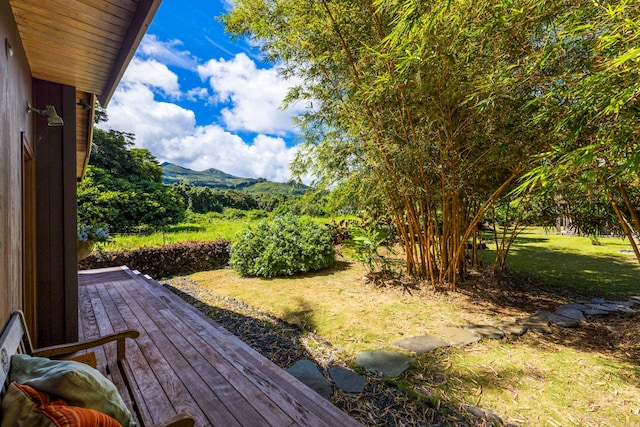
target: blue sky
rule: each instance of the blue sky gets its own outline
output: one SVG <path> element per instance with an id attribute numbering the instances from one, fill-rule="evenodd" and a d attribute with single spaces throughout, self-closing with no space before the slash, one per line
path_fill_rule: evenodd
<path id="1" fill-rule="evenodd" d="M 167 161 L 196 170 L 215 168 L 241 177 L 261 177 L 274 181 L 283 182 L 290 178 L 289 164 L 296 152 L 296 130 L 290 118 L 303 110 L 301 105 L 285 111 L 279 107 L 292 81 L 283 81 L 278 75 L 276 65 L 262 63 L 259 52 L 244 41 L 233 41 L 216 18 L 230 8 L 229 1 L 201 0 L 163 0 L 161 5 L 148 31 L 107 108 L 109 121 L 100 126 L 136 134 L 136 146 L 149 149 L 161 162 Z"/>

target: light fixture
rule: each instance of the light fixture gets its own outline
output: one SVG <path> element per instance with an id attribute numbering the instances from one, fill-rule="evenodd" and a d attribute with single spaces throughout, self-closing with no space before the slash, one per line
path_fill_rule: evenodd
<path id="1" fill-rule="evenodd" d="M 27 112 L 34 112 L 46 117 L 48 121 L 48 126 L 64 126 L 64 121 L 57 113 L 54 106 L 50 105 L 46 105 L 46 109 L 41 110 L 34 108 L 27 104 Z"/>
<path id="2" fill-rule="evenodd" d="M 11 44 L 7 38 L 5 40 L 5 51 L 7 60 L 13 59 L 12 58 L 14 54 L 13 48 Z"/>
<path id="3" fill-rule="evenodd" d="M 89 111 L 90 109 L 91 111 L 91 105 L 90 105 L 83 99 L 79 99 L 76 105 L 77 105 L 83 108 L 83 110 Z"/>

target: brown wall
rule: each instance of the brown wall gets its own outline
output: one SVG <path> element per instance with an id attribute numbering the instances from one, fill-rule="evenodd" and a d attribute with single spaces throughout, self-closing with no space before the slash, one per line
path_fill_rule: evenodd
<path id="1" fill-rule="evenodd" d="M 47 118 L 40 116 L 34 116 L 35 132 L 36 242 L 37 279 L 36 289 L 38 346 L 45 346 L 78 340 L 78 292 L 77 269 L 77 234 L 76 230 L 77 214 L 76 181 L 76 92 L 74 87 L 33 79 L 33 105 L 42 110 L 48 105 L 53 105 L 64 121 L 64 126 L 58 127 L 47 126 Z"/>
<path id="2" fill-rule="evenodd" d="M 31 75 L 15 24 L 8 0 L 0 0 L 0 325 L 4 324 L 11 311 L 23 307 L 22 290 L 22 182 L 21 167 L 22 141 L 21 132 L 25 134 L 27 140 L 33 141 L 31 116 L 26 113 L 26 104 L 31 98 L 32 84 Z M 5 39 L 13 46 L 13 58 L 7 59 L 5 45 Z"/>
<path id="3" fill-rule="evenodd" d="M 14 309 L 25 309 L 33 333 L 37 338 L 38 347 L 77 340 L 78 330 L 77 250 L 76 245 L 76 88 L 32 78 L 8 0 L 0 0 L 0 329 Z M 65 122 L 64 127 L 48 127 L 46 117 L 27 112 L 27 102 L 38 110 L 52 104 Z M 23 182 L 34 184 L 35 196 L 30 209 L 23 209 Z M 35 293 L 32 287 L 23 288 L 24 281 L 34 278 L 34 274 L 24 274 L 23 269 L 35 272 Z M 5 40 L 13 47 L 13 58 L 7 58 Z M 23 172 L 30 169 L 35 173 L 30 181 Z M 27 168 L 23 168 L 23 153 L 30 163 Z M 24 267 L 31 259 L 34 265 L 32 269 Z M 35 237 L 29 245 L 29 234 Z M 22 149 L 26 140 L 28 144 L 27 150 Z M 36 248 L 29 252 L 29 246 Z"/>

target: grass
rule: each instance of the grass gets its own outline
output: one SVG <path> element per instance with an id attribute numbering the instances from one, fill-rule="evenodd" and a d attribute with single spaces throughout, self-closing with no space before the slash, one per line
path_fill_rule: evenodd
<path id="1" fill-rule="evenodd" d="M 248 226 L 255 224 L 260 220 L 250 213 L 247 217 L 234 219 L 226 218 L 219 214 L 190 214 L 200 221 L 196 222 L 188 222 L 166 227 L 164 231 L 142 234 L 114 234 L 108 243 L 98 243 L 102 249 L 107 251 L 120 250 L 131 250 L 142 247 L 150 247 L 189 241 L 203 241 L 221 239 L 233 240 L 236 234 Z M 331 222 L 332 218 L 314 217 L 313 220 L 319 223 L 324 224 Z"/>
<path id="2" fill-rule="evenodd" d="M 631 252 L 631 247 L 626 239 L 607 237 L 600 238 L 601 245 L 592 245 L 589 237 L 558 235 L 540 228 L 530 228 L 518 236 L 508 256 L 507 264 L 510 269 L 539 279 L 549 284 L 564 287 L 574 288 L 594 293 L 625 293 L 640 289 L 640 266 Z M 487 259 L 494 259 L 494 250 L 487 250 Z"/>
<path id="3" fill-rule="evenodd" d="M 469 347 L 443 349 L 415 358 L 410 370 L 394 381 L 410 390 L 418 386 L 429 391 L 430 397 L 461 405 L 467 404 L 493 410 L 506 420 L 524 426 L 615 426 L 640 425 L 640 365 L 638 361 L 637 321 L 632 318 L 613 318 L 602 324 L 590 324 L 574 330 L 555 329 L 551 336 L 528 332 L 524 337 L 482 341 Z M 350 362 L 359 351 L 386 349 L 398 351 L 390 342 L 416 335 L 425 335 L 438 326 L 458 326 L 526 315 L 536 309 L 502 305 L 498 301 L 466 293 L 441 294 L 425 289 L 409 294 L 398 289 L 378 288 L 362 280 L 365 272 L 362 266 L 343 258 L 333 269 L 316 274 L 266 280 L 242 278 L 229 269 L 197 273 L 189 277 L 218 294 L 233 297 L 320 335 L 337 347 L 341 358 Z M 548 235 L 538 230 L 529 230 L 517 240 L 509 265 L 513 270 L 533 275 L 554 286 L 577 290 L 621 294 L 640 290 L 640 271 L 633 257 L 618 252 L 629 247 L 619 239 L 602 239 L 603 246 L 592 246 L 588 238 Z"/>
<path id="4" fill-rule="evenodd" d="M 148 234 L 117 234 L 111 237 L 109 242 L 101 244 L 102 248 L 108 251 L 125 249 L 129 250 L 141 247 L 149 247 L 189 241 L 215 240 L 221 238 L 230 240 L 234 238 L 235 234 L 247 226 L 256 222 L 256 220 L 248 219 L 228 219 L 218 218 L 196 223 L 184 223 L 179 225 L 167 227 L 165 231 Z"/>

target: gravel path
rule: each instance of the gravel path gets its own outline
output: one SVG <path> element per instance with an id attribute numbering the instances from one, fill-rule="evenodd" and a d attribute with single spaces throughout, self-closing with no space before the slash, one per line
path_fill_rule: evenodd
<path id="1" fill-rule="evenodd" d="M 325 373 L 329 366 L 334 365 L 348 366 L 339 358 L 339 351 L 326 340 L 317 335 L 305 332 L 298 327 L 237 300 L 219 295 L 200 286 L 189 278 L 176 277 L 161 283 L 276 364 L 285 369 L 302 359 L 313 360 Z M 428 397 L 428 390 L 416 389 L 414 393 L 399 388 L 376 376 L 369 376 L 364 393 L 358 394 L 348 393 L 336 390 L 330 400 L 341 409 L 365 425 L 372 426 L 447 426 L 472 427 L 490 425 L 485 421 L 472 416 L 465 410 L 442 406 Z"/>

